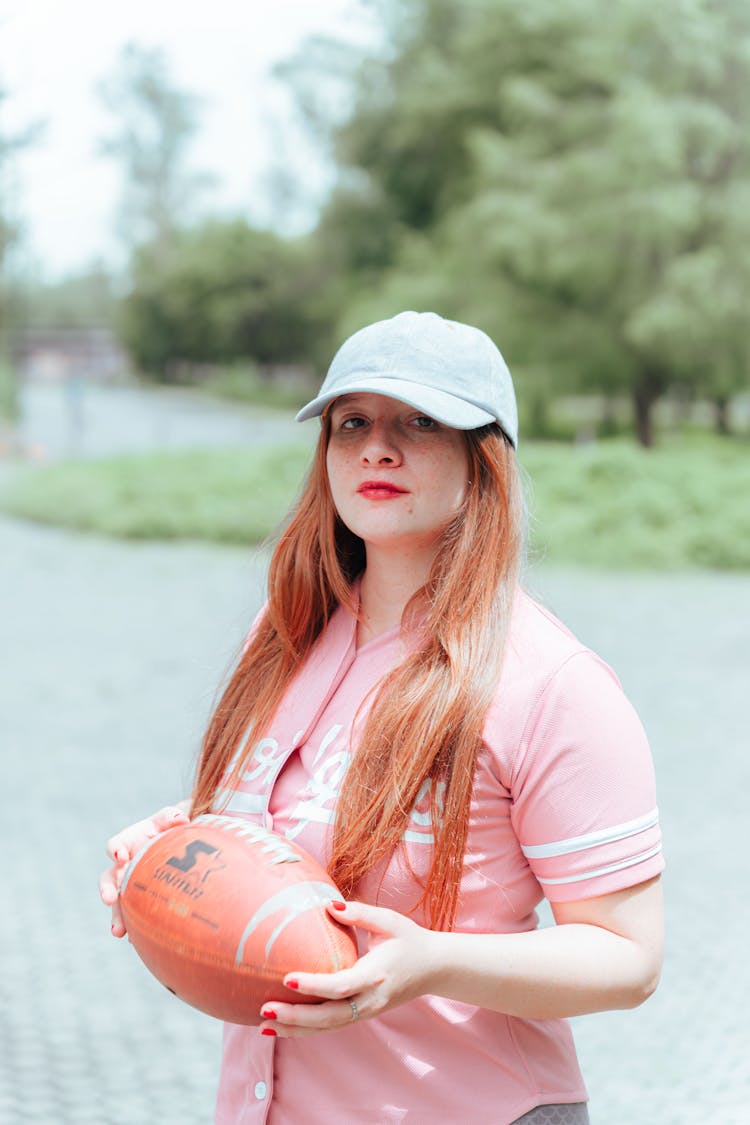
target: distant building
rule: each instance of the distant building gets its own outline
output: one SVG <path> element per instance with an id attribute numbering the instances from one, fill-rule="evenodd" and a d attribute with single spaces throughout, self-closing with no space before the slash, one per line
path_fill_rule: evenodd
<path id="1" fill-rule="evenodd" d="M 127 355 L 117 342 L 112 332 L 106 328 L 29 328 L 19 333 L 14 341 L 13 358 L 16 369 L 21 378 L 36 381 L 57 382 L 72 378 L 103 382 L 113 381 L 128 373 L 129 367 Z"/>

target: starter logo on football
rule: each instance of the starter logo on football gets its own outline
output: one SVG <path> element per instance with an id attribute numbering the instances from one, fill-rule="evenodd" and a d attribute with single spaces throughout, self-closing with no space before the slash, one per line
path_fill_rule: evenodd
<path id="1" fill-rule="evenodd" d="M 221 850 L 200 839 L 195 839 L 185 846 L 182 856 L 172 856 L 166 860 L 164 865 L 157 868 L 154 873 L 154 879 L 187 896 L 195 901 L 203 896 L 203 886 L 208 878 L 217 871 L 223 870 L 225 866 L 221 859 Z"/>

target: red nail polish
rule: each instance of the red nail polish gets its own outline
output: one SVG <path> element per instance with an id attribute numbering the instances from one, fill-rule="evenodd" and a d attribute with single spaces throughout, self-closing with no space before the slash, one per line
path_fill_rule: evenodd
<path id="1" fill-rule="evenodd" d="M 263 1028 L 260 1034 L 267 1036 L 276 1037 L 277 1033 L 275 1029 L 271 1028 Z"/>
<path id="2" fill-rule="evenodd" d="M 346 903 L 342 901 L 334 900 L 331 902 L 331 906 L 338 911 L 342 911 L 346 909 Z"/>
<path id="3" fill-rule="evenodd" d="M 291 981 L 287 982 L 286 986 L 291 989 L 298 990 L 299 988 L 299 983 L 296 981 Z"/>
<path id="4" fill-rule="evenodd" d="M 275 1020 L 278 1018 L 276 1012 L 272 1010 L 264 1010 L 262 1013 L 262 1018 L 269 1020 Z"/>

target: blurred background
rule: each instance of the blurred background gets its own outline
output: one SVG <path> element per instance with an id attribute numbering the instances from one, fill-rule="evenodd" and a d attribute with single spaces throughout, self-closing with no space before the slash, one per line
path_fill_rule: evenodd
<path id="1" fill-rule="evenodd" d="M 216 1027 L 168 999 L 108 932 L 94 889 L 106 836 L 188 790 L 194 755 L 216 689 L 262 596 L 267 541 L 297 490 L 316 434 L 291 422 L 344 337 L 365 323 L 414 307 L 480 325 L 499 343 L 515 378 L 521 416 L 521 454 L 532 514 L 529 586 L 615 666 L 650 731 L 662 793 L 671 948 L 662 989 L 642 1011 L 576 1021 L 596 1123 L 744 1121 L 750 1093 L 746 1029 L 736 999 L 750 982 L 740 943 L 750 921 L 741 888 L 748 760 L 744 708 L 750 666 L 750 317 L 750 7 L 742 0 L 569 0 L 279 0 L 275 5 L 134 0 L 118 7 L 85 0 L 0 0 L 0 750 L 10 799 L 2 831 L 16 858 L 8 871 L 16 909 L 2 919 L 0 1118 L 12 1121 L 207 1122 L 219 1050 Z"/>
<path id="2" fill-rule="evenodd" d="M 226 485 L 228 450 L 215 452 L 221 405 L 240 404 L 287 417 L 316 385 L 339 341 L 363 324 L 408 308 L 429 309 L 481 326 L 499 343 L 516 378 L 522 417 L 522 460 L 535 481 L 536 549 L 559 560 L 746 568 L 750 562 L 747 456 L 750 429 L 748 291 L 750 280 L 750 15 L 744 0 L 624 0 L 601 22 L 594 2 L 389 0 L 280 3 L 272 11 L 218 0 L 209 17 L 194 5 L 136 3 L 116 14 L 90 2 L 0 4 L 0 406 L 6 483 L 0 505 L 18 516 L 108 531 L 107 512 L 116 507 L 119 533 L 253 541 L 273 526 L 288 497 L 288 480 L 250 521 L 235 508 L 243 499 Z M 207 500 L 218 479 L 224 505 L 175 505 L 186 468 L 170 446 L 210 446 L 188 482 Z M 147 449 L 157 458 L 160 495 L 144 496 L 139 458 L 101 459 Z M 239 485 L 262 470 L 247 446 Z M 32 461 L 34 472 L 7 473 Z"/>

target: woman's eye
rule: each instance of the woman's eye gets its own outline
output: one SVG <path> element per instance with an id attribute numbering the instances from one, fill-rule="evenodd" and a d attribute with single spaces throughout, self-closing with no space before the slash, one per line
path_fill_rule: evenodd
<path id="1" fill-rule="evenodd" d="M 438 424 L 435 420 L 427 416 L 418 416 L 413 420 L 416 427 L 420 429 L 432 429 L 437 428 Z"/>
<path id="2" fill-rule="evenodd" d="M 365 420 L 358 416 L 354 416 L 343 419 L 339 426 L 343 430 L 352 430 L 360 428 L 361 426 L 365 424 Z"/>

